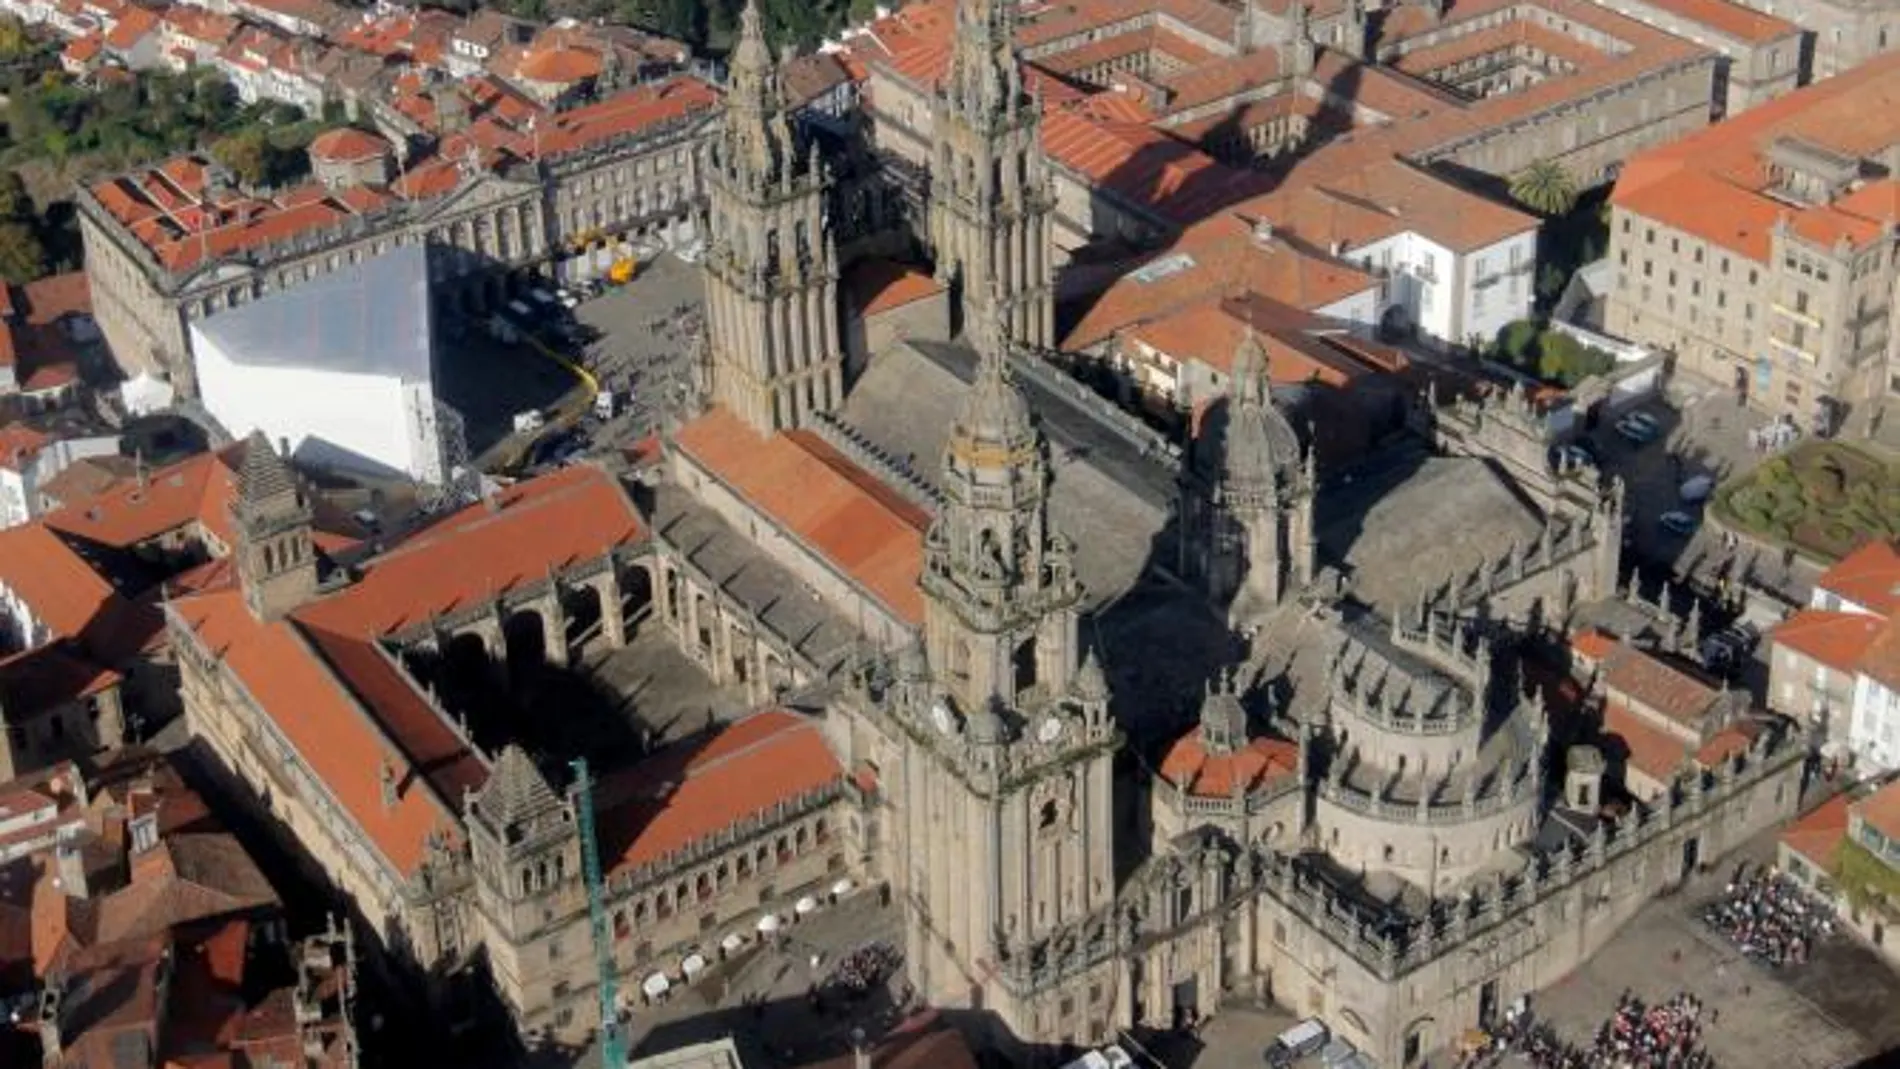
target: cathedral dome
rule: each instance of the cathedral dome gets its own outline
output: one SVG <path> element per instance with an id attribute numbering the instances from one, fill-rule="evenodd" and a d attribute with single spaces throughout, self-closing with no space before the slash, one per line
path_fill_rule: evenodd
<path id="1" fill-rule="evenodd" d="M 1262 488 L 1272 487 L 1295 476 L 1301 461 L 1301 448 L 1297 434 L 1273 402 L 1266 355 L 1256 335 L 1250 329 L 1244 335 L 1234 360 L 1232 381 L 1216 437 L 1219 449 L 1219 475 L 1228 485 Z"/>

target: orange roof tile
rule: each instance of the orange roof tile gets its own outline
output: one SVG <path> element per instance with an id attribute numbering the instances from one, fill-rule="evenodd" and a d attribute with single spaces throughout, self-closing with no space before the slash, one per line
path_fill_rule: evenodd
<path id="1" fill-rule="evenodd" d="M 129 549 L 194 523 L 227 548 L 235 542 L 229 511 L 236 494 L 236 467 L 241 459 L 243 444 L 238 442 L 215 453 L 198 454 L 153 473 L 141 483 L 135 480 L 92 498 L 68 505 L 45 516 L 45 525 L 75 538 L 117 549 Z"/>
<path id="2" fill-rule="evenodd" d="M 1830 668 L 1849 673 L 1855 672 L 1874 640 L 1886 625 L 1880 618 L 1862 613 L 1805 609 L 1784 620 L 1772 630 L 1771 635 L 1777 647 L 1789 649 Z"/>
<path id="3" fill-rule="evenodd" d="M 516 71 L 518 77 L 531 81 L 567 85 L 598 77 L 602 69 L 601 57 L 593 51 L 574 47 L 555 47 L 531 50 L 523 58 Z"/>
<path id="4" fill-rule="evenodd" d="M 1760 725 L 1751 721 L 1742 721 L 1724 727 L 1708 738 L 1697 750 L 1695 756 L 1696 762 L 1706 768 L 1711 768 L 1741 753 L 1745 753 L 1761 733 Z"/>
<path id="5" fill-rule="evenodd" d="M 71 546 L 44 523 L 37 521 L 0 530 L 0 584 L 10 591 L 55 638 L 78 638 L 124 605 L 113 587 Z"/>
<path id="6" fill-rule="evenodd" d="M 592 465 L 575 465 L 501 490 L 491 501 L 464 508 L 360 565 L 360 576 L 349 588 L 300 610 L 297 618 L 311 625 L 359 637 L 383 635 L 424 624 L 435 614 L 443 615 L 486 602 L 516 587 L 544 582 L 550 571 L 592 560 L 643 538 L 646 531 L 630 498 L 612 475 Z"/>
<path id="7" fill-rule="evenodd" d="M 1890 691 L 1900 691 L 1900 617 L 1888 621 L 1887 627 L 1870 643 L 1860 665 L 1862 673 L 1881 684 Z"/>
<path id="8" fill-rule="evenodd" d="M 1883 616 L 1894 616 L 1900 609 L 1900 540 L 1873 540 L 1863 545 L 1830 567 L 1817 582 L 1818 587 L 1839 597 Z"/>
<path id="9" fill-rule="evenodd" d="M 105 37 L 105 46 L 117 50 L 129 50 L 159 25 L 159 16 L 146 8 L 133 6 L 125 9 Z"/>
<path id="10" fill-rule="evenodd" d="M 1627 644 L 1619 644 L 1602 662 L 1602 678 L 1605 686 L 1667 719 L 1687 728 L 1697 728 L 1701 717 L 1717 699 L 1719 692 L 1715 686 L 1656 655 Z"/>
<path id="11" fill-rule="evenodd" d="M 1594 662 L 1600 663 L 1619 645 L 1615 637 L 1595 628 L 1587 628 L 1572 637 L 1571 646 L 1574 652 L 1582 657 Z"/>
<path id="12" fill-rule="evenodd" d="M 846 289 L 860 305 L 859 314 L 866 318 L 945 292 L 946 287 L 927 272 L 893 260 L 872 258 L 860 261 L 847 272 L 844 284 Z"/>
<path id="13" fill-rule="evenodd" d="M 88 63 L 99 55 L 104 45 L 102 37 L 95 33 L 73 39 L 68 43 L 62 53 L 64 59 L 77 63 Z"/>
<path id="14" fill-rule="evenodd" d="M 1271 178 L 1259 172 L 1226 167 L 1192 145 L 1138 122 L 1117 121 L 1092 114 L 1079 107 L 1046 109 L 1040 133 L 1049 160 L 1078 174 L 1093 186 L 1112 192 L 1128 203 L 1146 208 L 1175 223 L 1191 223 L 1270 186 Z"/>
<path id="15" fill-rule="evenodd" d="M 1652 6 L 1740 41 L 1761 44 L 1797 35 L 1801 32 L 1799 27 L 1781 18 L 1725 0 L 1645 0 Z"/>
<path id="16" fill-rule="evenodd" d="M 391 152 L 390 145 L 383 138 L 368 132 L 349 127 L 344 127 L 322 133 L 310 142 L 307 151 L 311 159 L 339 162 L 357 162 L 374 158 Z"/>
<path id="17" fill-rule="evenodd" d="M 460 745 L 440 719 L 388 665 L 376 666 L 385 657 L 366 640 L 314 628 L 307 632 L 288 619 L 265 623 L 251 615 L 238 588 L 229 587 L 172 601 L 171 607 L 183 625 L 254 695 L 260 708 L 349 817 L 400 873 L 414 872 L 432 835 L 455 836 L 463 789 L 477 789 L 487 776 L 481 759 Z M 368 670 L 376 697 L 392 704 L 375 706 L 354 694 L 345 677 Z M 394 768 L 400 786 L 392 805 L 384 800 L 383 771 Z M 416 789 L 418 775 L 430 789 Z"/>
<path id="18" fill-rule="evenodd" d="M 53 440 L 50 436 L 23 423 L 12 423 L 0 428 L 0 468 L 21 472 L 29 466 L 42 448 Z"/>
<path id="19" fill-rule="evenodd" d="M 805 548 L 850 577 L 899 618 L 915 625 L 923 619 L 923 598 L 917 584 L 921 573 L 923 536 L 931 520 L 927 512 L 898 495 L 813 434 L 803 430 L 763 437 L 727 411 L 716 407 L 682 427 L 674 439 L 685 454 L 804 544 Z"/>
<path id="20" fill-rule="evenodd" d="M 1768 258 L 1775 221 L 1785 216 L 1795 234 L 1830 243 L 1842 237 L 1859 242 L 1869 241 L 1892 214 L 1900 195 L 1876 181 L 1829 204 L 1803 209 L 1771 194 L 1774 179 L 1765 154 L 1779 139 L 1796 139 L 1851 158 L 1878 158 L 1900 135 L 1900 55 L 1889 53 L 1831 78 L 1748 109 L 1720 123 L 1630 158 L 1610 198 L 1615 206 L 1709 240 L 1761 262 Z"/>
<path id="21" fill-rule="evenodd" d="M 1652 724 L 1648 719 L 1615 701 L 1605 704 L 1603 715 L 1603 731 L 1620 739 L 1626 748 L 1625 760 L 1628 767 L 1660 783 L 1669 783 L 1688 755 L 1689 747 L 1681 738 Z"/>
<path id="22" fill-rule="evenodd" d="M 845 772 L 825 741 L 818 722 L 783 710 L 766 710 L 736 721 L 706 740 L 678 744 L 603 780 L 599 789 L 601 850 L 609 873 L 653 863 L 775 806 L 840 782 Z"/>
<path id="23" fill-rule="evenodd" d="M 1833 872 L 1837 852 L 1848 831 L 1851 799 L 1845 792 L 1834 796 L 1799 818 L 1781 832 L 1779 841 L 1824 872 Z"/>
<path id="24" fill-rule="evenodd" d="M 1208 753 L 1198 727 L 1175 741 L 1163 757 L 1158 772 L 1162 779 L 1189 794 L 1198 797 L 1232 797 L 1236 792 L 1250 793 L 1270 782 L 1293 774 L 1297 766 L 1297 748 L 1295 743 L 1282 739 L 1262 736 L 1251 739 L 1245 746 L 1230 754 Z"/>
<path id="25" fill-rule="evenodd" d="M 1900 780 L 1894 780 L 1854 804 L 1853 812 L 1882 835 L 1891 839 L 1900 840 Z"/>

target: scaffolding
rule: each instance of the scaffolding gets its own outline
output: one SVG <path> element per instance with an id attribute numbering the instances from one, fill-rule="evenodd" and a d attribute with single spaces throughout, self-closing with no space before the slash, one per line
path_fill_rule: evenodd
<path id="1" fill-rule="evenodd" d="M 597 989 L 601 1022 L 600 1033 L 603 1063 L 606 1069 L 624 1069 L 627 1059 L 625 1040 L 618 1017 L 617 998 L 617 976 L 604 899 L 604 883 L 596 834 L 591 779 L 585 759 L 575 759 L 570 766 L 574 775 L 573 798 L 577 812 L 584 875 L 587 890 L 590 925 L 598 975 Z"/>

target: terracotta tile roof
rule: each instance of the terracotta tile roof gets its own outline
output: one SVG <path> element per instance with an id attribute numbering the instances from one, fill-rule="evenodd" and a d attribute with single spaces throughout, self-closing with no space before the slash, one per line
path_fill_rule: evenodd
<path id="1" fill-rule="evenodd" d="M 1685 728 L 1697 729 L 1702 717 L 1719 696 L 1720 691 L 1708 682 L 1656 655 L 1627 644 L 1620 644 L 1602 661 L 1602 681 L 1607 688 Z"/>
<path id="2" fill-rule="evenodd" d="M 1276 229 L 1327 251 L 1339 244 L 1344 252 L 1409 230 L 1459 253 L 1476 251 L 1539 228 L 1539 219 L 1516 208 L 1453 185 L 1401 159 L 1386 157 L 1349 172 L 1319 178 L 1309 184 L 1287 185 L 1238 206 L 1235 211 L 1258 214 L 1272 220 Z"/>
<path id="3" fill-rule="evenodd" d="M 1190 795 L 1211 798 L 1223 798 L 1252 792 L 1270 782 L 1292 775 L 1297 767 L 1297 747 L 1293 742 L 1264 736 L 1251 739 L 1247 745 L 1230 754 L 1216 754 L 1207 751 L 1198 727 L 1175 741 L 1164 755 L 1158 770 L 1159 777 Z"/>
<path id="4" fill-rule="evenodd" d="M 217 452 L 198 454 L 155 472 L 143 481 L 133 480 L 93 497 L 71 503 L 43 517 L 45 525 L 73 538 L 117 549 L 129 549 L 194 524 L 227 548 L 236 542 L 229 513 L 236 494 L 235 474 L 244 446 L 238 442 Z"/>
<path id="5" fill-rule="evenodd" d="M 601 850 L 609 873 L 653 863 L 775 806 L 839 782 L 845 772 L 827 745 L 818 722 L 780 709 L 759 712 L 726 726 L 707 740 L 680 743 L 603 780 L 599 789 Z"/>
<path id="6" fill-rule="evenodd" d="M 307 150 L 311 159 L 339 162 L 357 162 L 372 159 L 392 152 L 389 143 L 375 134 L 349 127 L 344 127 L 323 133 L 311 141 Z"/>
<path id="7" fill-rule="evenodd" d="M 360 575 L 349 588 L 298 611 L 298 620 L 329 631 L 357 636 L 383 635 L 426 624 L 433 614 L 446 615 L 490 600 L 514 588 L 544 582 L 550 571 L 589 561 L 645 538 L 646 530 L 631 499 L 613 476 L 592 465 L 575 465 L 501 490 L 491 502 L 469 506 L 414 534 L 390 550 L 360 565 Z"/>
<path id="8" fill-rule="evenodd" d="M 1873 642 L 1887 626 L 1880 618 L 1862 613 L 1805 609 L 1784 620 L 1771 631 L 1772 638 L 1777 647 L 1789 649 L 1830 668 L 1849 673 L 1857 671 Z"/>
<path id="9" fill-rule="evenodd" d="M 108 48 L 122 51 L 131 49 L 159 26 L 159 16 L 148 9 L 133 6 L 126 8 L 105 37 L 105 43 Z"/>
<path id="10" fill-rule="evenodd" d="M 1848 831 L 1851 800 L 1848 794 L 1842 793 L 1832 797 L 1796 820 L 1780 833 L 1779 841 L 1794 853 L 1800 855 L 1823 872 L 1830 873 L 1834 870 L 1837 852 Z"/>
<path id="11" fill-rule="evenodd" d="M 1233 358 L 1249 328 L 1267 356 L 1267 371 L 1274 384 L 1291 386 L 1316 382 L 1340 388 L 1375 371 L 1374 365 L 1334 346 L 1321 332 L 1339 333 L 1338 323 L 1256 296 L 1242 299 L 1214 298 L 1129 330 L 1123 337 L 1142 343 L 1180 362 L 1193 361 L 1223 375 L 1231 375 Z"/>
<path id="12" fill-rule="evenodd" d="M 87 64 L 100 54 L 104 46 L 104 41 L 99 34 L 95 33 L 73 39 L 67 44 L 62 53 L 64 59 L 77 64 Z"/>
<path id="13" fill-rule="evenodd" d="M 55 638 L 78 638 L 105 619 L 126 608 L 116 591 L 62 538 L 42 522 L 35 521 L 0 531 L 0 585 L 11 591 Z"/>
<path id="14" fill-rule="evenodd" d="M 1763 729 L 1759 723 L 1752 721 L 1740 721 L 1724 727 L 1712 735 L 1696 750 L 1695 757 L 1696 762 L 1706 768 L 1711 768 L 1741 753 L 1745 753 L 1760 735 Z"/>
<path id="15" fill-rule="evenodd" d="M 1892 616 L 1900 611 L 1900 540 L 1873 540 L 1863 545 L 1830 567 L 1817 581 L 1818 587 L 1882 616 Z"/>
<path id="16" fill-rule="evenodd" d="M 476 789 L 486 777 L 482 760 L 463 747 L 448 749 L 441 744 L 447 725 L 428 726 L 416 709 L 427 706 L 406 682 L 400 689 L 386 685 L 393 670 L 368 664 L 382 655 L 369 646 L 369 639 L 348 637 L 313 628 L 308 634 L 288 619 L 262 623 L 247 609 L 240 589 L 231 587 L 174 600 L 170 606 L 180 622 L 257 699 L 257 704 L 351 820 L 399 872 L 410 874 L 425 857 L 431 835 L 456 838 L 463 788 Z M 386 803 L 383 788 L 384 768 L 392 769 L 400 787 L 392 804 Z M 374 697 L 360 698 L 349 685 L 365 683 Z M 404 737 L 403 731 L 422 725 L 423 735 Z M 346 683 L 345 674 L 354 670 L 365 674 Z M 390 707 L 373 706 L 375 700 L 392 700 Z"/>
<path id="17" fill-rule="evenodd" d="M 55 439 L 45 433 L 22 423 L 12 423 L 0 428 L 0 467 L 15 472 L 22 472 L 29 467 L 42 449 Z"/>
<path id="18" fill-rule="evenodd" d="M 1900 780 L 1894 780 L 1852 805 L 1853 812 L 1882 835 L 1890 839 L 1900 840 Z"/>
<path id="19" fill-rule="evenodd" d="M 1649 5 L 1739 41 L 1762 44 L 1801 33 L 1800 27 L 1776 16 L 1724 0 L 1645 0 Z"/>
<path id="20" fill-rule="evenodd" d="M 92 938 L 102 943 L 159 935 L 180 926 L 238 914 L 275 911 L 281 904 L 273 888 L 235 837 L 223 832 L 164 836 L 156 846 L 132 858 L 130 882 L 94 903 Z"/>
<path id="21" fill-rule="evenodd" d="M 1603 731 L 1621 741 L 1626 749 L 1625 759 L 1628 767 L 1659 783 L 1668 784 L 1689 754 L 1689 747 L 1681 738 L 1655 725 L 1646 717 L 1613 700 L 1605 705 L 1603 715 Z"/>
<path id="22" fill-rule="evenodd" d="M 811 552 L 857 582 L 898 618 L 917 625 L 923 618 L 923 598 L 917 584 L 921 573 L 923 537 L 931 519 L 927 513 L 885 486 L 814 435 L 801 431 L 761 436 L 723 408 L 715 408 L 682 427 L 674 437 L 678 448 L 765 516 L 780 525 Z"/>
<path id="23" fill-rule="evenodd" d="M 20 287 L 22 302 L 25 306 L 24 320 L 28 325 L 39 326 L 51 325 L 69 315 L 91 315 L 92 309 L 89 276 L 82 270 L 44 277 Z"/>
<path id="24" fill-rule="evenodd" d="M 559 113 L 540 134 L 540 151 L 547 157 L 596 145 L 621 137 L 639 133 L 661 124 L 712 112 L 722 99 L 719 90 L 704 80 L 688 75 L 678 75 L 632 88 L 596 103 Z"/>
<path id="25" fill-rule="evenodd" d="M 1533 53 L 1559 60 L 1574 66 L 1580 66 L 1608 58 L 1605 53 L 1573 37 L 1530 21 L 1514 20 L 1500 25 L 1457 36 L 1443 43 L 1406 52 L 1393 64 L 1398 70 L 1411 74 L 1425 76 L 1460 63 L 1496 52 Z"/>
<path id="26" fill-rule="evenodd" d="M 852 81 L 853 77 L 837 54 L 814 52 L 799 56 L 783 69 L 781 76 L 788 96 L 795 106 L 801 106 L 842 84 Z"/>
<path id="27" fill-rule="evenodd" d="M 869 317 L 945 292 L 947 287 L 927 272 L 893 260 L 873 258 L 862 260 L 847 271 L 843 283 L 845 289 L 858 304 L 859 315 Z"/>
<path id="28" fill-rule="evenodd" d="M 65 507 L 105 493 L 134 477 L 134 461 L 130 458 L 115 456 L 81 458 L 68 465 L 52 478 L 41 484 L 38 491 L 52 508 Z"/>
<path id="29" fill-rule="evenodd" d="M 858 1062 L 856 1054 L 847 1054 L 821 1062 L 807 1064 L 801 1069 L 977 1069 L 979 1063 L 961 1034 L 945 1024 L 936 1010 L 927 1010 L 900 1023 L 868 1050 L 866 1062 Z"/>
<path id="30" fill-rule="evenodd" d="M 1211 294 L 1258 294 L 1301 310 L 1316 311 L 1376 287 L 1378 281 L 1355 266 L 1318 254 L 1293 242 L 1257 239 L 1253 225 L 1239 217 L 1237 208 L 1192 226 L 1171 246 L 1133 264 L 1093 300 L 1062 342 L 1065 349 L 1084 350 L 1123 330 L 1201 302 Z"/>
<path id="31" fill-rule="evenodd" d="M 1587 628 L 1574 636 L 1571 641 L 1571 648 L 1578 655 L 1592 662 L 1601 663 L 1619 645 L 1616 638 L 1596 628 Z"/>
<path id="32" fill-rule="evenodd" d="M 1610 198 L 1617 207 L 1709 240 L 1758 261 L 1767 260 L 1774 221 L 1786 215 L 1792 228 L 1830 242 L 1839 236 L 1858 241 L 1891 216 L 1897 195 L 1882 182 L 1871 183 L 1860 195 L 1850 193 L 1828 206 L 1800 208 L 1774 196 L 1766 153 L 1780 139 L 1794 139 L 1853 159 L 1878 159 L 1900 136 L 1900 55 L 1888 53 L 1834 77 L 1748 109 L 1716 125 L 1630 158 Z"/>
<path id="33" fill-rule="evenodd" d="M 531 81 L 553 84 L 570 85 L 598 77 L 603 69 L 601 58 L 598 53 L 578 47 L 531 48 L 522 58 L 515 72 L 517 77 Z"/>
<path id="34" fill-rule="evenodd" d="M 1270 186 L 1271 178 L 1259 172 L 1232 168 L 1219 163 L 1194 146 L 1144 124 L 1096 117 L 1078 108 L 1046 108 L 1040 134 L 1049 160 L 1080 175 L 1090 185 L 1112 192 L 1125 201 L 1176 223 L 1192 223 Z"/>

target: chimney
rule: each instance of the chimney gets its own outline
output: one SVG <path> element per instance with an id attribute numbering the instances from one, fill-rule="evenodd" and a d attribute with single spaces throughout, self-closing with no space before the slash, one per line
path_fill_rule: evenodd
<path id="1" fill-rule="evenodd" d="M 156 801 L 150 810 L 134 815 L 128 824 L 131 854 L 136 857 L 156 847 L 158 843 L 158 807 Z"/>

